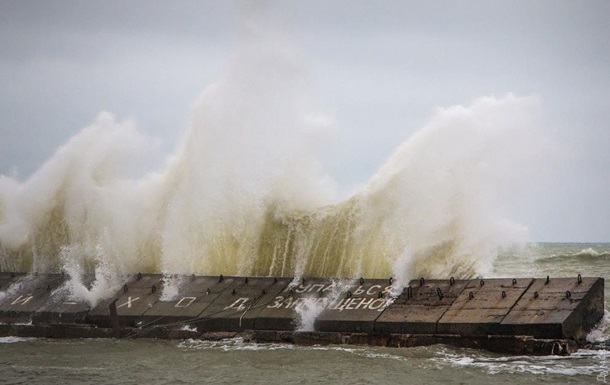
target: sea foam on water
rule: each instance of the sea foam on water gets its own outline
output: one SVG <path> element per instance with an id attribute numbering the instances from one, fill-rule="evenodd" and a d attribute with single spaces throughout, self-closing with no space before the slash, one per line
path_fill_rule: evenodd
<path id="1" fill-rule="evenodd" d="M 403 143 L 362 189 L 341 201 L 333 180 L 324 173 L 316 153 L 333 119 L 311 113 L 307 85 L 307 73 L 302 56 L 283 35 L 270 29 L 264 14 L 257 13 L 242 23 L 235 49 L 225 72 L 215 84 L 208 86 L 194 104 L 190 122 L 178 148 L 162 170 L 135 179 L 125 174 L 135 154 L 141 154 L 155 142 L 139 132 L 131 121 L 122 122 L 106 111 L 58 150 L 37 172 L 24 182 L 8 176 L 0 177 L 0 268 L 5 271 L 69 272 L 71 293 L 94 304 L 120 285 L 125 273 L 166 273 L 167 299 L 176 292 L 180 274 L 343 277 L 396 277 L 397 285 L 405 285 L 411 277 L 469 277 L 486 273 L 500 248 L 526 239 L 527 229 L 502 217 L 502 200 L 510 196 L 515 177 L 521 177 L 535 143 L 537 98 L 512 96 L 479 98 L 468 105 L 438 109 L 429 124 Z M 303 314 L 303 329 L 309 329 L 310 318 Z"/>

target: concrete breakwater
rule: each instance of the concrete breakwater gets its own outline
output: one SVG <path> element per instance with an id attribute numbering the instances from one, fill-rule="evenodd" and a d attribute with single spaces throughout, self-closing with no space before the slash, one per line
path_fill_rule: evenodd
<path id="1" fill-rule="evenodd" d="M 214 339 L 240 336 L 249 340 L 263 342 L 288 342 L 306 344 L 368 344 L 386 346 L 414 346 L 441 343 L 518 354 L 568 354 L 576 350 L 604 314 L 604 279 L 591 277 L 555 278 L 521 278 L 414 280 L 400 293 L 393 293 L 392 279 L 335 280 L 326 278 L 255 277 L 191 276 L 181 277 L 177 293 L 169 300 L 162 299 L 165 281 L 161 274 L 137 274 L 127 277 L 124 286 L 108 298 L 92 307 L 86 302 L 71 297 L 65 285 L 69 277 L 59 274 L 34 274 L 0 273 L 0 335 L 11 335 L 65 338 L 109 337 L 200 338 Z"/>

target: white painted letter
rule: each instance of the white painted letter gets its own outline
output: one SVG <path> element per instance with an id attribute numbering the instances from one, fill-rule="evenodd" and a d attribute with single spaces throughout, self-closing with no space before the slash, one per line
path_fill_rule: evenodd
<path id="1" fill-rule="evenodd" d="M 374 299 L 372 298 L 363 298 L 359 305 L 355 308 L 358 309 L 362 308 L 365 309 L 372 303 Z"/>
<path id="2" fill-rule="evenodd" d="M 180 308 L 182 308 L 190 306 L 196 299 L 196 297 L 184 297 L 177 303 L 176 303 L 175 307 Z"/>
<path id="3" fill-rule="evenodd" d="M 224 310 L 231 309 L 233 309 L 239 311 L 246 309 L 246 307 L 244 306 L 249 300 L 249 298 L 240 298 L 235 301 L 235 302 L 228 306 L 224 308 Z"/>
<path id="4" fill-rule="evenodd" d="M 271 304 L 267 305 L 267 308 L 281 308 L 282 306 L 282 300 L 285 298 L 281 296 L 276 296 L 278 297 L 275 297 L 273 304 Z"/>
<path id="5" fill-rule="evenodd" d="M 381 286 L 379 285 L 373 285 L 367 290 L 367 294 L 369 295 L 373 295 L 376 294 L 379 289 L 381 289 Z"/>
<path id="6" fill-rule="evenodd" d="M 10 304 L 12 305 L 17 305 L 15 304 L 24 305 L 30 300 L 34 297 L 30 295 L 30 296 L 23 298 L 22 299 L 23 295 L 21 295 Z"/>
<path id="7" fill-rule="evenodd" d="M 340 302 L 333 307 L 333 310 L 339 310 L 340 312 L 345 309 L 345 306 L 349 299 L 342 299 Z"/>
<path id="8" fill-rule="evenodd" d="M 133 297 L 129 296 L 127 302 L 124 303 L 118 306 L 117 305 L 117 309 L 127 305 L 128 308 L 131 308 L 132 306 L 132 302 L 139 300 L 139 297 L 137 297 L 132 300 L 132 298 Z"/>
<path id="9" fill-rule="evenodd" d="M 365 291 L 362 287 L 362 285 L 358 286 L 358 288 L 354 290 L 354 295 L 357 296 L 361 295 L 366 292 Z"/>
<path id="10" fill-rule="evenodd" d="M 325 287 L 324 286 L 323 284 L 313 284 L 309 290 L 307 291 L 310 292 L 314 292 L 323 291 L 321 290 Z M 317 289 L 314 288 L 318 287 L 317 288 Z"/>
<path id="11" fill-rule="evenodd" d="M 357 308 L 354 307 L 358 301 L 362 302 L 363 298 L 351 298 L 346 304 L 345 309 L 348 310 L 353 310 Z"/>
<path id="12" fill-rule="evenodd" d="M 383 309 L 383 307 L 385 304 L 386 300 L 382 298 L 374 300 L 369 306 L 369 309 L 374 310 L 381 309 Z M 378 310 L 380 311 L 382 310 Z"/>

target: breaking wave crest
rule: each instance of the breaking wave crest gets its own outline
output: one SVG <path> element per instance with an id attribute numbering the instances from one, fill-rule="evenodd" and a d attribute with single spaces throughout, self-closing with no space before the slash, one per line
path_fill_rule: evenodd
<path id="1" fill-rule="evenodd" d="M 538 262 L 553 262 L 570 261 L 593 262 L 598 262 L 605 259 L 610 258 L 610 251 L 598 251 L 592 248 L 586 248 L 576 253 L 558 254 L 538 259 Z"/>
<path id="2" fill-rule="evenodd" d="M 608 356 L 608 352 L 604 350 L 582 350 L 569 356 L 544 356 L 534 357 L 530 356 L 494 357 L 483 357 L 479 355 L 457 352 L 450 350 L 440 349 L 440 357 L 432 359 L 443 365 L 449 364 L 454 367 L 475 368 L 483 371 L 491 375 L 498 375 L 505 374 L 510 375 L 527 374 L 548 377 L 558 376 L 565 382 L 565 376 L 578 378 L 581 383 L 605 383 L 608 375 L 608 368 L 606 363 Z"/>
<path id="3" fill-rule="evenodd" d="M 0 176 L 0 269 L 7 271 L 67 272 L 74 277 L 73 290 L 92 300 L 116 285 L 117 277 L 132 272 L 174 274 L 351 277 L 380 277 L 445 276 L 468 277 L 487 272 L 500 248 L 526 239 L 526 229 L 502 217 L 502 200 L 510 195 L 516 168 L 526 165 L 534 145 L 536 97 L 484 97 L 468 105 L 439 109 L 429 124 L 403 143 L 362 190 L 341 200 L 332 179 L 324 173 L 316 154 L 332 119 L 310 113 L 303 58 L 281 34 L 275 33 L 255 19 L 243 24 L 228 69 L 218 82 L 208 87 L 194 104 L 191 121 L 178 148 L 162 170 L 137 178 L 129 177 L 129 166 L 145 154 L 153 141 L 138 131 L 133 122 L 122 122 L 105 112 L 64 145 L 30 178 L 22 182 L 13 177 Z M 80 281 L 86 273 L 96 276 L 92 284 Z"/>

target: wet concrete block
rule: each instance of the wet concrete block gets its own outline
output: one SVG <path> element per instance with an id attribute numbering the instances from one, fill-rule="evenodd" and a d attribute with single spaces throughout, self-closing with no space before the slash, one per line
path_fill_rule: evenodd
<path id="1" fill-rule="evenodd" d="M 76 323 L 84 320 L 89 310 L 88 303 L 73 300 L 70 296 L 69 290 L 63 285 L 68 277 L 60 274 L 32 274 L 23 275 L 12 280 L 10 285 L 0 298 L 0 322 L 9 322 L 42 324 L 63 323 Z"/>
<path id="2" fill-rule="evenodd" d="M 391 283 L 389 280 L 377 279 L 361 279 L 342 289 L 338 297 L 331 299 L 316 319 L 315 324 L 315 330 L 323 332 L 346 332 L 361 333 L 359 332 L 372 333 L 374 330 L 374 323 L 389 303 L 390 299 Z"/>
<path id="3" fill-rule="evenodd" d="M 335 332 L 321 332 L 316 331 L 312 332 L 293 332 L 293 340 L 295 344 L 304 346 L 321 345 L 337 345 L 346 344 L 348 336 L 343 333 Z"/>
<path id="4" fill-rule="evenodd" d="M 501 322 L 533 282 L 533 279 L 478 279 L 470 281 L 464 289 L 438 321 L 437 326 L 437 333 L 446 334 L 455 334 L 469 337 L 476 336 L 494 335 L 499 334 Z"/>
<path id="5" fill-rule="evenodd" d="M 187 324 L 191 321 L 196 322 L 200 314 L 228 288 L 233 288 L 236 284 L 235 279 L 231 277 L 215 276 L 185 276 L 176 279 L 174 283 L 178 286 L 178 291 L 175 297 L 170 300 L 159 300 L 152 305 L 143 315 L 143 324 L 164 324 L 177 322 Z"/>
<path id="6" fill-rule="evenodd" d="M 19 287 L 13 285 L 26 274 L 19 274 L 8 272 L 0 272 L 0 324 L 13 321 L 7 312 L 3 312 L 2 308 L 4 307 L 8 310 L 6 302 L 8 301 L 9 303 L 18 298 L 19 294 L 15 295 Z"/>
<path id="7" fill-rule="evenodd" d="M 32 321 L 35 324 L 67 324 L 84 323 L 88 314 L 90 307 L 88 303 L 81 301 L 75 300 L 69 297 L 60 296 L 62 297 L 52 297 L 51 301 L 47 303 L 44 307 L 34 314 Z"/>
<path id="8" fill-rule="evenodd" d="M 295 331 L 265 330 L 253 330 L 240 333 L 240 335 L 246 342 L 267 343 L 294 343 L 294 337 Z"/>
<path id="9" fill-rule="evenodd" d="M 138 274 L 129 277 L 123 288 L 118 291 L 115 295 L 99 304 L 89 312 L 88 319 L 99 326 L 108 327 L 112 324 L 109 307 L 112 302 L 116 301 L 116 308 L 118 321 L 121 326 L 142 326 L 144 313 L 148 310 L 158 301 L 163 289 L 162 275 L 158 274 Z"/>
<path id="10" fill-rule="evenodd" d="M 239 332 L 224 332 L 220 331 L 222 332 L 205 332 L 201 334 L 199 338 L 203 340 L 212 341 L 220 341 L 228 339 L 232 339 L 237 337 L 239 336 Z"/>
<path id="11" fill-rule="evenodd" d="M 111 338 L 112 334 L 110 329 L 98 328 L 94 326 L 81 324 L 79 325 L 59 324 L 49 325 L 33 325 L 16 324 L 12 325 L 4 325 L 0 326 L 0 336 L 32 337 L 39 338 Z"/>
<path id="12" fill-rule="evenodd" d="M 140 330 L 126 330 L 126 336 L 136 336 L 142 338 L 169 339 L 195 339 L 199 338 L 201 334 L 196 329 L 182 328 L 165 325 L 156 325 Z"/>
<path id="13" fill-rule="evenodd" d="M 529 335 L 539 338 L 570 338 L 576 340 L 583 340 L 586 335 L 603 316 L 604 300 L 604 278 L 564 278 L 536 279 L 503 320 L 499 332 L 504 335 Z"/>
<path id="14" fill-rule="evenodd" d="M 138 337 L 177 338 L 242 332 L 247 338 L 300 343 L 349 343 L 385 346 L 411 346 L 438 343 L 500 351 L 509 344 L 514 351 L 566 354 L 572 350 L 564 341 L 582 340 L 602 317 L 604 309 L 604 280 L 600 278 L 521 279 L 453 280 L 414 280 L 391 304 L 388 300 L 391 283 L 385 280 L 336 280 L 320 278 L 296 281 L 291 278 L 201 277 L 192 276 L 174 277 L 166 281 L 177 293 L 173 299 L 160 301 L 164 283 L 161 275 L 134 275 L 128 278 L 126 286 L 94 309 L 90 309 L 86 303 L 72 300 L 65 284 L 68 277 L 57 274 L 14 275 L 0 272 L 0 335 L 16 335 L 63 338 L 126 336 Z M 309 323 L 316 318 L 315 333 L 295 332 L 300 313 L 307 314 Z M 97 326 L 113 325 L 113 330 Z M 111 317 L 110 304 L 115 310 Z"/>
<path id="15" fill-rule="evenodd" d="M 218 331 L 237 331 L 254 329 L 255 321 L 263 309 L 272 304 L 278 295 L 289 283 L 293 279 L 287 278 L 253 277 L 242 277 L 235 280 L 231 286 L 227 288 L 201 313 L 197 322 L 197 328 L 199 332 Z"/>
<path id="16" fill-rule="evenodd" d="M 254 322 L 254 329 L 259 330 L 294 330 L 298 328 L 299 317 L 298 310 L 307 303 L 311 305 L 317 303 L 323 306 L 323 302 L 328 300 L 331 292 L 334 286 L 333 280 L 325 278 L 304 279 L 298 282 L 288 278 L 285 287 L 274 297 L 272 301 L 262 308 Z"/>
<path id="17" fill-rule="evenodd" d="M 9 285 L 0 297 L 0 319 L 4 322 L 12 322 L 27 323 L 31 322 L 35 313 L 47 303 L 52 291 L 58 289 L 63 283 L 62 277 L 57 275 L 41 274 L 29 274 L 7 282 L 5 275 L 5 283 Z"/>
<path id="18" fill-rule="evenodd" d="M 401 334 L 436 334 L 437 323 L 470 282 L 469 280 L 412 280 L 394 302 L 389 305 L 375 321 L 374 330 L 379 333 L 388 334 L 392 333 Z"/>

